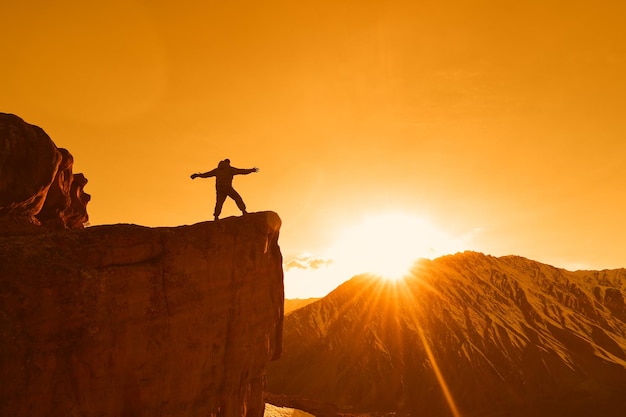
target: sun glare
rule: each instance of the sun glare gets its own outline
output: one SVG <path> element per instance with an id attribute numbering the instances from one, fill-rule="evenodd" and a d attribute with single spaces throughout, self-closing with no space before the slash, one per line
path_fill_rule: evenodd
<path id="1" fill-rule="evenodd" d="M 412 266 L 421 258 L 432 258 L 469 249 L 474 231 L 464 235 L 451 235 L 426 218 L 404 213 L 384 213 L 363 217 L 337 230 L 331 246 L 317 254 L 302 254 L 285 262 L 285 292 L 288 297 L 293 298 L 321 297 L 334 289 L 343 282 L 359 274 L 371 273 L 391 282 L 400 280 L 408 275 Z"/>
<path id="2" fill-rule="evenodd" d="M 358 223 L 344 230 L 334 245 L 331 256 L 339 262 L 349 265 L 360 273 L 371 273 L 391 281 L 401 279 L 408 274 L 413 264 L 420 258 L 431 258 L 462 250 L 462 240 L 451 238 L 426 219 L 402 213 L 388 213 L 365 217 Z"/>

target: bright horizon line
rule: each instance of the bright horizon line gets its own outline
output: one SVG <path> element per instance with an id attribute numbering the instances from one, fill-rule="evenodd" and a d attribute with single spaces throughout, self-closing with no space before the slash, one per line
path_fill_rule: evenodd
<path id="1" fill-rule="evenodd" d="M 363 270 L 345 275 L 343 279 L 339 279 L 335 281 L 336 286 L 323 291 L 313 292 L 309 294 L 305 293 L 289 294 L 290 281 L 296 279 L 302 279 L 304 275 L 309 275 L 308 279 L 314 279 L 323 275 L 327 266 L 332 265 L 333 261 L 329 259 L 323 259 L 316 257 L 309 253 L 303 254 L 304 255 L 324 262 L 324 266 L 318 268 L 300 269 L 301 274 L 292 274 L 288 271 L 299 268 L 294 266 L 286 267 L 288 263 L 292 262 L 296 257 L 284 260 L 283 265 L 285 285 L 285 299 L 294 299 L 323 298 L 342 284 L 358 276 L 367 275 L 378 276 L 385 280 L 380 274 L 371 271 Z M 497 258 L 511 257 L 520 257 L 535 262 L 547 265 L 570 272 L 583 271 L 597 271 L 623 269 L 624 267 L 595 268 L 581 264 L 562 263 L 560 264 L 513 253 L 498 255 L 475 249 L 464 249 L 455 252 L 440 254 L 431 257 L 425 256 L 421 256 L 414 259 L 412 265 L 402 277 L 389 279 L 392 281 L 400 281 L 404 278 L 410 275 L 412 269 L 421 261 L 435 261 L 438 259 L 449 256 L 454 256 L 469 252 Z M 297 278 L 293 275 L 301 275 Z"/>

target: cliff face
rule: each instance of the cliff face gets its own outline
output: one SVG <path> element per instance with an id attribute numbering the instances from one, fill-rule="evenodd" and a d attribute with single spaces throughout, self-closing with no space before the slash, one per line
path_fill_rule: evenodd
<path id="1" fill-rule="evenodd" d="M 25 236 L 0 237 L 0 416 L 125 416 L 240 416 L 261 417 L 264 409 L 262 394 L 266 364 L 280 355 L 283 311 L 283 287 L 282 258 L 278 244 L 280 219 L 274 212 L 264 212 L 242 217 L 173 228 L 148 228 L 132 225 L 111 225 Z"/>
<path id="2" fill-rule="evenodd" d="M 285 316 L 284 350 L 280 361 L 271 364 L 268 370 L 268 391 L 282 396 L 272 403 L 312 410 L 301 398 L 332 403 L 344 410 L 367 412 L 395 412 L 399 415 L 450 416 L 601 416 L 626 416 L 626 314 L 626 269 L 572 272 L 518 257 L 497 258 L 469 252 L 420 263 L 406 280 L 393 284 L 368 276 L 355 277 L 324 298 Z"/>

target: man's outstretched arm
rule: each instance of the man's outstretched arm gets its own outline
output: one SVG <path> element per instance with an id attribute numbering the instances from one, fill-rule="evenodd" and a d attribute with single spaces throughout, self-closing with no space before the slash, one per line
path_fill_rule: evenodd
<path id="1" fill-rule="evenodd" d="M 234 168 L 233 166 L 233 174 L 236 175 L 246 175 L 254 172 L 258 172 L 259 170 L 259 168 L 255 167 L 250 169 L 246 169 Z"/>
<path id="2" fill-rule="evenodd" d="M 204 173 L 195 173 L 190 176 L 192 180 L 198 177 L 202 178 L 206 178 L 215 176 L 216 172 L 216 168 L 212 170 Z"/>

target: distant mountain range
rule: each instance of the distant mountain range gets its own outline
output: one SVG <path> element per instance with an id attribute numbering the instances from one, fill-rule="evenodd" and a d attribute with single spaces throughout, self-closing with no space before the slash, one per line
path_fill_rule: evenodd
<path id="1" fill-rule="evenodd" d="M 305 299 L 285 299 L 284 306 L 284 313 L 285 315 L 289 314 L 294 311 L 314 302 L 320 299 L 318 298 L 309 298 Z"/>
<path id="2" fill-rule="evenodd" d="M 617 416 L 626 415 L 626 269 L 571 272 L 517 256 L 491 257 L 472 251 L 418 262 L 408 279 L 395 283 L 364 275 L 354 277 L 323 298 L 285 316 L 282 357 L 270 365 L 267 376 L 267 390 L 287 403 L 289 398 L 332 404 L 342 413 L 392 413 L 417 416 Z"/>

